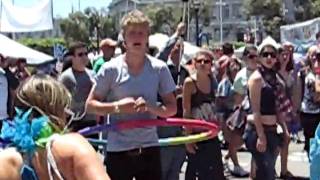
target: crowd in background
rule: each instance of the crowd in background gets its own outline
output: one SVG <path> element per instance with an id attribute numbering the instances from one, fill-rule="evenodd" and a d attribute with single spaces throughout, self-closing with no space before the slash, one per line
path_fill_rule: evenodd
<path id="1" fill-rule="evenodd" d="M 294 172 L 290 172 L 287 167 L 289 143 L 293 139 L 300 141 L 298 133 L 302 129 L 305 139 L 305 150 L 309 153 L 309 140 L 313 137 L 320 119 L 319 89 L 315 86 L 320 66 L 320 46 L 316 45 L 310 47 L 305 59 L 297 60 L 293 59 L 294 47 L 291 43 L 283 43 L 279 49 L 275 44 L 267 43 L 259 48 L 251 44 L 246 45 L 241 58 L 235 56 L 233 46 L 229 43 L 210 49 L 202 49 L 184 64 L 180 64 L 184 48 L 182 36 L 185 32 L 185 23 L 179 23 L 175 32 L 170 38 L 163 49 L 146 48 L 148 33 L 144 28 L 149 26 L 145 16 L 133 11 L 124 26 L 123 37 L 117 41 L 110 39 L 103 39 L 100 44 L 101 57 L 90 61 L 86 44 L 80 42 L 72 43 L 64 57 L 62 72 L 55 74 L 55 78 L 65 86 L 72 96 L 70 108 L 76 115 L 81 116 L 81 120 L 71 122 L 69 127 L 75 132 L 86 127 L 128 119 L 171 117 L 206 120 L 219 124 L 224 139 L 216 138 L 196 143 L 170 147 L 153 148 L 154 135 L 149 128 L 139 132 L 131 132 L 124 134 L 113 132 L 103 136 L 111 143 L 107 145 L 105 164 L 111 179 L 122 179 L 127 178 L 146 179 L 150 178 L 168 180 L 178 179 L 183 162 L 188 161 L 185 179 L 224 179 L 225 167 L 235 176 L 249 176 L 253 179 L 275 179 L 275 163 L 277 156 L 281 155 L 281 168 L 280 177 L 286 179 L 294 176 Z M 0 83 L 0 121 L 13 116 L 13 103 L 16 87 L 31 75 L 26 69 L 26 59 L 18 59 L 15 63 L 10 59 L 1 56 Z M 161 138 L 199 133 L 202 130 L 177 127 L 157 128 L 157 136 Z M 246 172 L 240 165 L 236 151 L 245 146 L 252 155 L 251 172 Z M 230 158 L 235 166 L 232 170 L 223 166 Z M 138 56 L 143 64 L 125 63 Z M 223 146 L 227 147 L 228 153 L 223 158 L 221 151 Z M 115 57 L 115 49 L 121 47 L 121 54 Z M 176 102 L 176 112 L 172 101 L 172 96 Z M 151 86 L 145 87 L 137 87 L 146 83 Z M 108 111 L 116 115 L 106 116 Z M 152 107 L 147 105 L 152 98 Z M 138 160 L 137 155 L 146 159 Z M 157 103 L 160 109 L 154 108 Z M 98 138 L 98 135 L 93 135 L 92 138 Z M 152 96 L 155 91 L 157 96 Z"/>

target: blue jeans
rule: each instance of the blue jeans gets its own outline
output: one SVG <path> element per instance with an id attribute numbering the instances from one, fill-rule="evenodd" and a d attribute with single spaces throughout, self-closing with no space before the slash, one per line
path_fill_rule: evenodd
<path id="1" fill-rule="evenodd" d="M 281 141 L 280 135 L 275 131 L 265 131 L 265 134 L 267 142 L 267 146 L 266 151 L 262 153 L 258 151 L 257 151 L 256 147 L 257 139 L 258 138 L 257 133 L 254 127 L 250 127 L 245 130 L 244 134 L 244 138 L 246 146 L 249 151 L 252 155 L 252 157 L 254 160 L 256 164 L 256 179 L 259 180 L 273 180 L 276 178 L 275 169 L 275 165 L 278 154 L 279 154 L 278 149 L 280 147 Z"/>
<path id="2" fill-rule="evenodd" d="M 181 171 L 182 166 L 186 158 L 186 151 L 184 146 L 170 146 L 168 147 L 161 147 L 160 151 L 161 153 L 161 159 L 162 175 L 162 179 L 165 180 L 179 180 L 179 175 Z"/>
<path id="3" fill-rule="evenodd" d="M 198 177 L 198 180 L 223 180 L 225 179 L 223 170 L 222 156 L 220 147 L 220 143 L 217 137 L 215 137 L 215 138 L 197 143 L 198 149 L 196 150 L 196 154 L 188 154 L 188 163 L 185 178 L 187 180 L 196 180 Z"/>

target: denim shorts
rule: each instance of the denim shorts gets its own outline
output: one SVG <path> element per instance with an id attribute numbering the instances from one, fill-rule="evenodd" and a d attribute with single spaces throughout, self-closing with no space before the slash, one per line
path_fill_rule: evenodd
<path id="1" fill-rule="evenodd" d="M 265 130 L 265 134 L 267 142 L 267 147 L 265 152 L 261 152 L 257 151 L 256 146 L 257 141 L 258 137 L 256 130 L 253 125 L 249 124 L 246 128 L 243 136 L 245 141 L 246 146 L 248 150 L 252 155 L 257 167 L 256 170 L 256 179 L 261 180 L 274 180 L 275 178 L 275 165 L 277 157 L 279 153 L 278 151 L 282 141 L 281 134 L 278 134 L 276 130 L 266 130 L 266 127 Z"/>

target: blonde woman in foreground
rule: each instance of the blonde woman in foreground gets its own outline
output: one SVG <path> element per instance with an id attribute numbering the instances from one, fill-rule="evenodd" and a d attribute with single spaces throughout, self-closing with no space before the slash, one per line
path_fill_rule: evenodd
<path id="1" fill-rule="evenodd" d="M 27 80 L 17 89 L 17 114 L 13 121 L 4 121 L 1 132 L 0 141 L 6 148 L 0 152 L 0 180 L 48 180 L 63 180 L 108 180 L 109 178 L 103 166 L 94 150 L 85 138 L 76 133 L 65 133 L 66 121 L 67 114 L 66 113 L 71 101 L 71 96 L 63 85 L 47 75 L 34 75 Z"/>

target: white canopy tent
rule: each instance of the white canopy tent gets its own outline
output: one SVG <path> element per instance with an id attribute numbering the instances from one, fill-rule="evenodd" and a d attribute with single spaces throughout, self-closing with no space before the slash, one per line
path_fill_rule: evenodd
<path id="1" fill-rule="evenodd" d="M 258 51 L 260 51 L 263 46 L 268 45 L 266 44 L 272 45 L 278 49 L 282 46 L 274 40 L 271 36 L 267 36 L 258 47 Z M 244 51 L 245 47 L 244 45 L 243 47 L 241 47 L 237 49 L 234 51 L 236 56 L 240 58 L 242 55 Z"/>
<path id="2" fill-rule="evenodd" d="M 26 58 L 27 62 L 27 64 L 32 65 L 37 65 L 52 61 L 53 59 L 54 61 L 54 57 L 48 55 L 44 53 L 34 50 L 15 41 L 9 38 L 2 34 L 0 34 L 0 53 L 6 56 L 17 58 Z"/>
<path id="3" fill-rule="evenodd" d="M 235 57 L 241 58 L 245 48 L 245 46 L 243 46 L 239 48 L 234 51 L 234 54 L 237 56 Z"/>
<path id="4" fill-rule="evenodd" d="M 158 34 L 154 34 L 150 36 L 149 37 L 149 46 L 157 47 L 160 50 L 164 48 L 166 44 L 166 43 L 169 39 L 169 36 L 165 35 L 166 34 L 156 33 Z M 194 57 L 194 56 L 200 49 L 200 48 L 196 46 L 191 44 L 190 42 L 184 41 L 184 53 L 181 62 L 183 64 L 185 64 Z"/>

